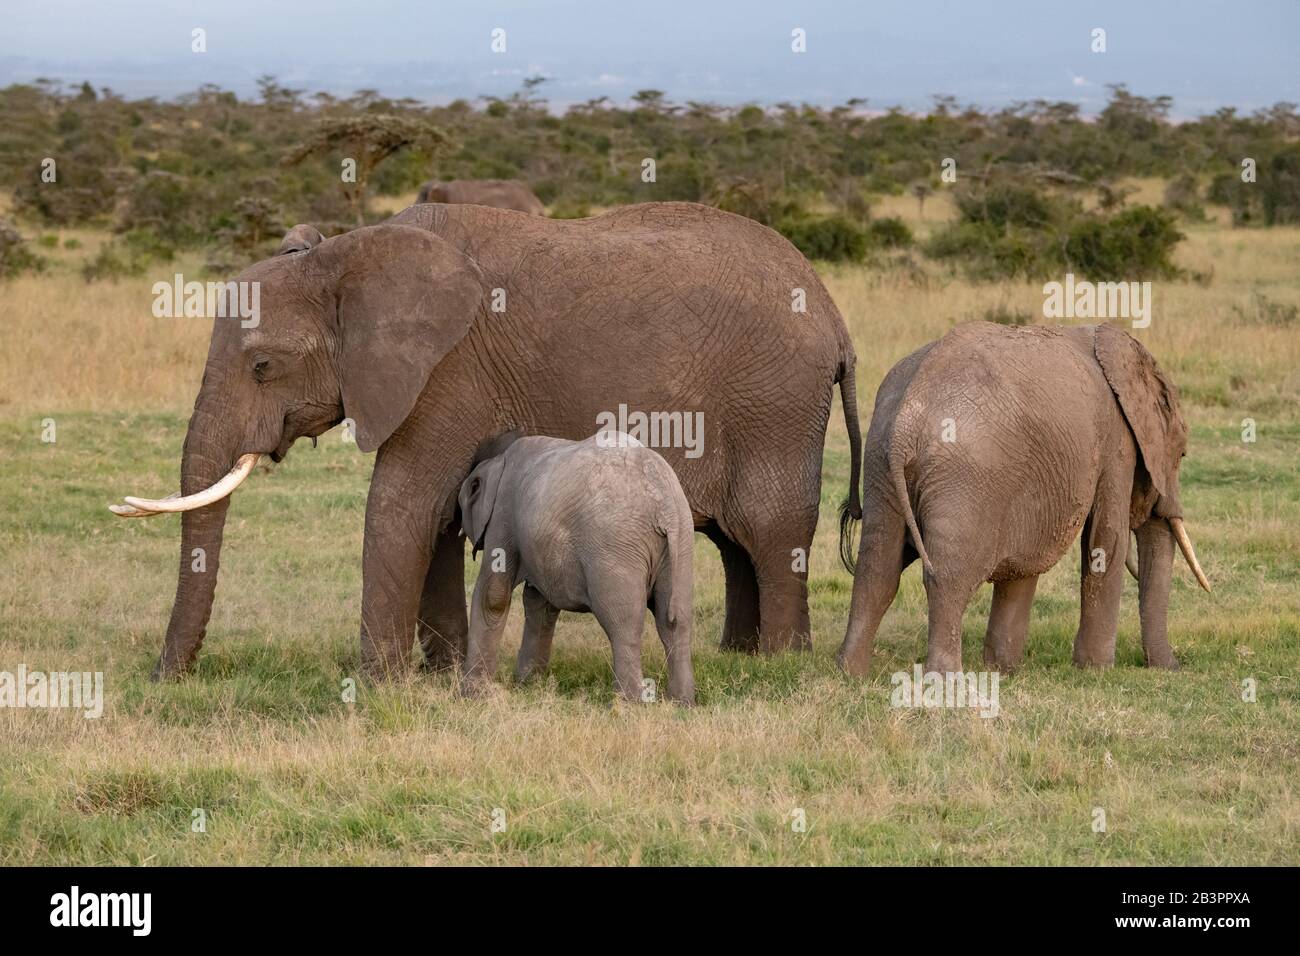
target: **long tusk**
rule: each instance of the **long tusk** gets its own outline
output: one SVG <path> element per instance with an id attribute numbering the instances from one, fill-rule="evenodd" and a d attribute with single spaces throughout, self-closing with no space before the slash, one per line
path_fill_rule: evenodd
<path id="1" fill-rule="evenodd" d="M 1175 517 L 1168 519 L 1180 549 L 1198 582 L 1207 593 L 1211 591 L 1209 583 L 1197 559 L 1191 542 L 1181 518 Z"/>
<path id="2" fill-rule="evenodd" d="M 153 500 L 127 496 L 123 500 L 137 510 L 152 513 L 173 513 L 194 510 L 211 504 L 229 495 L 248 477 L 260 459 L 260 454 L 245 454 L 240 457 L 231 471 L 210 487 L 200 492 L 186 496 Z"/>
<path id="3" fill-rule="evenodd" d="M 1138 563 L 1133 553 L 1133 549 L 1131 547 L 1125 557 L 1125 564 L 1132 577 L 1136 580 L 1140 580 Z"/>
<path id="4" fill-rule="evenodd" d="M 125 505 L 109 505 L 109 510 L 117 516 L 125 518 L 131 518 L 150 517 L 158 514 L 161 512 L 147 511 Z M 162 500 L 173 500 L 180 498 L 180 492 L 174 492 Z"/>

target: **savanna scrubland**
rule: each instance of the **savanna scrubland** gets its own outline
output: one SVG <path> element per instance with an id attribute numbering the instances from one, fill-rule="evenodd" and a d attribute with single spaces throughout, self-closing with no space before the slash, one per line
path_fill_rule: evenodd
<path id="1" fill-rule="evenodd" d="M 106 714 L 0 709 L 0 862 L 11 863 L 1073 863 L 1296 864 L 1300 845 L 1300 609 L 1300 230 L 1287 202 L 1297 129 L 1294 110 L 1169 124 L 1166 103 L 1116 94 L 1111 115 L 1088 122 L 1041 103 L 1018 114 L 985 116 L 941 102 L 929 116 L 673 106 L 650 94 L 625 111 L 595 103 L 568 120 L 547 113 L 527 90 L 514 100 L 427 110 L 370 96 L 313 106 L 269 81 L 262 102 L 244 105 L 213 89 L 174 105 L 27 88 L 0 90 L 0 156 L 16 190 L 2 201 L 35 258 L 1 282 L 0 669 L 104 671 Z M 1170 238 L 1146 275 L 1153 280 L 1153 323 L 1138 335 L 1179 386 L 1192 432 L 1182 480 L 1187 523 L 1215 592 L 1206 596 L 1178 564 L 1168 620 L 1180 673 L 1143 669 L 1134 583 L 1127 584 L 1115 669 L 1085 673 L 1069 665 L 1078 606 L 1076 549 L 1040 581 L 1023 669 L 1001 683 L 1000 716 L 890 708 L 890 675 L 925 657 L 925 600 L 918 566 L 910 567 L 881 629 L 871 678 L 850 682 L 834 669 L 853 581 L 837 562 L 835 511 L 848 480 L 847 436 L 833 410 L 824 459 L 822 514 L 809 570 L 814 653 L 761 659 L 719 652 L 724 580 L 715 547 L 696 536 L 696 708 L 611 705 L 609 644 L 590 616 L 562 615 L 549 678 L 481 700 L 458 699 L 449 676 L 418 676 L 343 699 L 344 681 L 357 675 L 362 525 L 370 461 L 335 431 L 253 476 L 233 501 L 213 619 L 195 675 L 177 685 L 149 683 L 173 595 L 178 520 L 118 521 L 104 507 L 124 489 L 171 491 L 211 322 L 151 316 L 152 282 L 255 258 L 293 221 L 351 222 L 329 155 L 281 168 L 259 136 L 285 147 L 309 140 L 317 121 L 369 112 L 430 124 L 434 146 L 405 148 L 375 166 L 363 214 L 371 222 L 408 204 L 421 177 L 499 174 L 529 179 L 555 215 L 595 212 L 616 202 L 690 198 L 732 207 L 827 244 L 817 267 L 855 337 L 860 414 L 868 420 L 876 386 L 893 362 L 962 321 L 1042 322 L 1042 279 L 1070 268 L 1105 279 L 1106 257 L 1053 259 L 1078 231 L 1146 207 L 1139 235 Z M 41 209 L 23 163 L 46 135 L 122 172 L 105 175 L 95 209 Z M 978 670 L 991 588 L 983 588 L 964 620 L 966 665 Z M 645 673 L 663 684 L 664 653 L 646 626 Z M 501 668 L 505 676 L 523 623 L 517 593 Z M 640 183 L 640 156 L 659 156 L 660 183 Z M 1241 183 L 1240 157 L 1257 159 L 1260 181 Z M 957 156 L 957 184 L 939 179 L 940 158 Z M 206 833 L 191 831 L 193 810 L 206 811 Z M 55 420 L 57 441 L 41 441 L 45 419 Z"/>

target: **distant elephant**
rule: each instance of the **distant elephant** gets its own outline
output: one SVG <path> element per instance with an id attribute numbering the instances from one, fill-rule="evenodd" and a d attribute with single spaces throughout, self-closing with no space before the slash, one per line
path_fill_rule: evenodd
<path id="1" fill-rule="evenodd" d="M 201 645 L 213 603 L 229 495 L 263 454 L 280 461 L 298 437 L 318 436 L 347 418 L 361 452 L 377 450 L 365 518 L 361 638 L 363 667 L 372 677 L 402 670 L 417 635 L 430 668 L 457 664 L 468 631 L 456 497 L 482 443 L 509 430 L 582 440 L 613 415 L 658 422 L 656 447 L 677 474 L 698 528 L 720 547 L 726 579 L 725 649 L 769 652 L 810 646 L 806 567 L 791 555 L 808 554 L 818 519 L 823 445 L 835 384 L 839 383 L 852 455 L 848 514 L 857 517 L 860 452 L 852 344 L 843 320 L 812 267 L 784 237 L 748 219 L 693 203 L 655 203 L 625 207 L 593 219 L 561 221 L 469 205 L 416 204 L 381 225 L 365 227 L 251 265 L 238 279 L 260 284 L 258 325 L 218 317 L 181 457 L 181 498 L 130 501 L 113 509 L 123 515 L 183 511 L 178 584 L 157 675 L 168 678 L 189 670 Z M 703 428 L 688 448 L 683 427 L 698 416 Z M 206 571 L 193 570 L 197 547 L 206 554 Z"/>
<path id="2" fill-rule="evenodd" d="M 523 580 L 525 625 L 515 676 L 520 683 L 547 668 L 559 611 L 590 611 L 611 640 L 617 690 L 624 699 L 638 701 L 642 696 L 641 643 L 645 608 L 651 608 L 668 661 L 667 697 L 684 704 L 694 703 L 694 680 L 691 667 L 693 521 L 690 507 L 673 470 L 659 454 L 620 432 L 604 431 L 581 442 L 545 437 L 524 437 L 512 443 L 505 452 L 479 463 L 461 486 L 459 502 L 463 530 L 475 553 L 485 552 L 471 602 L 467 652 L 463 665 L 463 689 L 473 694 L 494 680 L 499 645 L 515 586 Z"/>
<path id="3" fill-rule="evenodd" d="M 1121 329 L 1109 326 L 1006 328 L 984 322 L 959 327 L 901 360 L 888 374 L 878 392 L 864 457 L 863 523 L 848 628 L 838 659 L 845 672 L 859 676 L 869 669 L 876 629 L 896 593 L 902 570 L 919 556 L 923 563 L 929 618 L 928 672 L 961 671 L 961 628 L 964 609 L 983 581 L 995 583 L 984 652 L 986 665 L 1010 671 L 1021 661 L 1037 577 L 1055 564 L 1082 530 L 1081 616 L 1073 654 L 1077 666 L 1112 665 L 1130 528 L 1137 536 L 1142 641 L 1148 666 L 1177 668 L 1165 629 L 1175 541 L 1201 585 L 1210 590 L 1184 527 L 1178 472 L 1189 438 L 1175 387 L 1145 348 Z"/>
<path id="4" fill-rule="evenodd" d="M 416 203 L 438 203 L 471 204 L 518 211 L 537 216 L 545 216 L 545 206 L 527 185 L 517 180 L 455 180 L 446 182 L 431 181 L 421 185 Z"/>

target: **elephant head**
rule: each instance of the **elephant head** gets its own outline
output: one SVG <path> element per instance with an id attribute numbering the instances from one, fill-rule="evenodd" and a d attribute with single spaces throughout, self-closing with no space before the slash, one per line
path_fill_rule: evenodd
<path id="1" fill-rule="evenodd" d="M 1130 527 L 1137 535 L 1140 612 L 1144 644 L 1149 656 L 1159 647 L 1154 664 L 1174 666 L 1165 635 L 1174 543 L 1178 546 L 1202 589 L 1211 590 L 1185 528 L 1179 481 L 1179 469 L 1187 448 L 1188 429 L 1180 408 L 1177 390 L 1144 347 L 1122 330 L 1105 324 L 1097 328 L 1094 348 L 1097 359 L 1134 436 L 1139 453 L 1130 508 Z"/>
<path id="2" fill-rule="evenodd" d="M 443 240 L 423 230 L 401 225 L 376 225 L 324 240 L 312 227 L 294 227 L 277 256 L 250 266 L 236 281 L 256 284 L 259 313 L 252 322 L 216 317 L 206 365 L 183 447 L 180 496 L 159 500 L 128 498 L 129 508 L 112 509 L 126 516 L 183 511 L 180 572 L 165 644 L 155 676 L 174 676 L 187 670 L 202 641 L 212 603 L 229 494 L 247 475 L 262 454 L 279 462 L 298 437 L 315 437 L 347 418 L 353 422 L 360 450 L 376 450 L 408 417 L 435 366 L 469 331 L 482 296 L 482 277 L 475 263 Z M 205 570 L 193 571 L 195 548 L 204 550 Z"/>
<path id="3" fill-rule="evenodd" d="M 470 541 L 475 557 L 483 545 L 483 541 L 494 510 L 505 463 L 504 455 L 497 455 L 478 464 L 462 484 L 458 498 L 462 527 L 466 538 Z"/>

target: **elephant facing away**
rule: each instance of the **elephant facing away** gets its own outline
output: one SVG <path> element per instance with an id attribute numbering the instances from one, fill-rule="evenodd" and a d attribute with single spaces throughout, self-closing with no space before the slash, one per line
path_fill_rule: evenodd
<path id="1" fill-rule="evenodd" d="M 545 208 L 541 201 L 527 185 L 517 180 L 454 180 L 445 182 L 430 181 L 423 184 L 418 192 L 417 203 L 437 203 L 472 204 L 517 211 L 536 216 L 545 216 Z"/>
<path id="2" fill-rule="evenodd" d="M 279 462 L 298 438 L 319 436 L 348 418 L 359 452 L 377 451 L 369 486 L 362 553 L 361 657 L 364 674 L 379 679 L 406 669 L 416 639 L 431 669 L 458 666 L 468 634 L 458 493 L 483 444 L 509 431 L 582 440 L 612 418 L 659 420 L 658 436 L 647 441 L 676 472 L 697 528 L 719 547 L 727 586 L 722 647 L 764 654 L 810 646 L 806 569 L 792 567 L 791 553 L 809 553 L 819 515 L 823 445 L 837 382 L 852 450 L 847 516 L 858 518 L 860 450 L 852 343 L 842 317 L 809 262 L 783 237 L 751 220 L 693 203 L 631 205 L 591 219 L 560 221 L 476 205 L 413 205 L 387 222 L 323 240 L 315 229 L 293 229 L 284 253 L 252 265 L 237 278 L 260 287 L 260 317 L 256 326 L 218 317 L 181 455 L 179 498 L 130 500 L 114 512 L 127 517 L 182 511 L 175 598 L 155 676 L 174 679 L 192 668 L 204 638 L 215 595 L 230 494 L 263 454 Z M 194 548 L 207 555 L 204 572 L 194 570 Z"/>
<path id="3" fill-rule="evenodd" d="M 902 569 L 919 557 L 923 561 L 929 623 L 927 671 L 961 671 L 961 625 L 965 607 L 983 581 L 995 584 L 984 649 L 985 665 L 1002 670 L 1017 668 L 1022 656 L 1037 578 L 1056 563 L 1082 530 L 1081 610 L 1073 657 L 1078 666 L 1110 666 L 1114 661 L 1120 600 L 1130 535 L 1136 531 L 1142 639 L 1147 665 L 1173 669 L 1178 666 L 1167 637 L 1166 619 L 1175 542 L 1198 580 L 1209 591 L 1184 527 L 1178 475 L 1189 437 L 1175 388 L 1146 349 L 1124 331 L 1112 326 L 1006 328 L 983 322 L 958 327 L 895 364 L 879 389 L 864 452 L 863 523 L 848 628 L 838 659 L 844 672 L 859 676 L 869 669 L 876 631 L 897 590 Z"/>
<path id="4" fill-rule="evenodd" d="M 525 630 L 514 676 L 520 683 L 547 668 L 559 611 L 591 611 L 611 641 L 617 690 L 624 699 L 636 701 L 642 698 L 641 641 L 645 609 L 650 607 L 668 660 L 668 698 L 686 704 L 694 703 L 694 682 L 690 660 L 693 607 L 693 522 L 689 505 L 674 472 L 659 454 L 620 432 L 601 432 L 581 442 L 539 436 L 519 438 L 502 453 L 477 464 L 460 489 L 459 504 L 464 532 L 475 552 L 485 551 L 471 602 L 468 647 L 463 666 L 462 690 L 477 694 L 495 678 L 499 645 L 515 585 L 524 581 Z"/>

